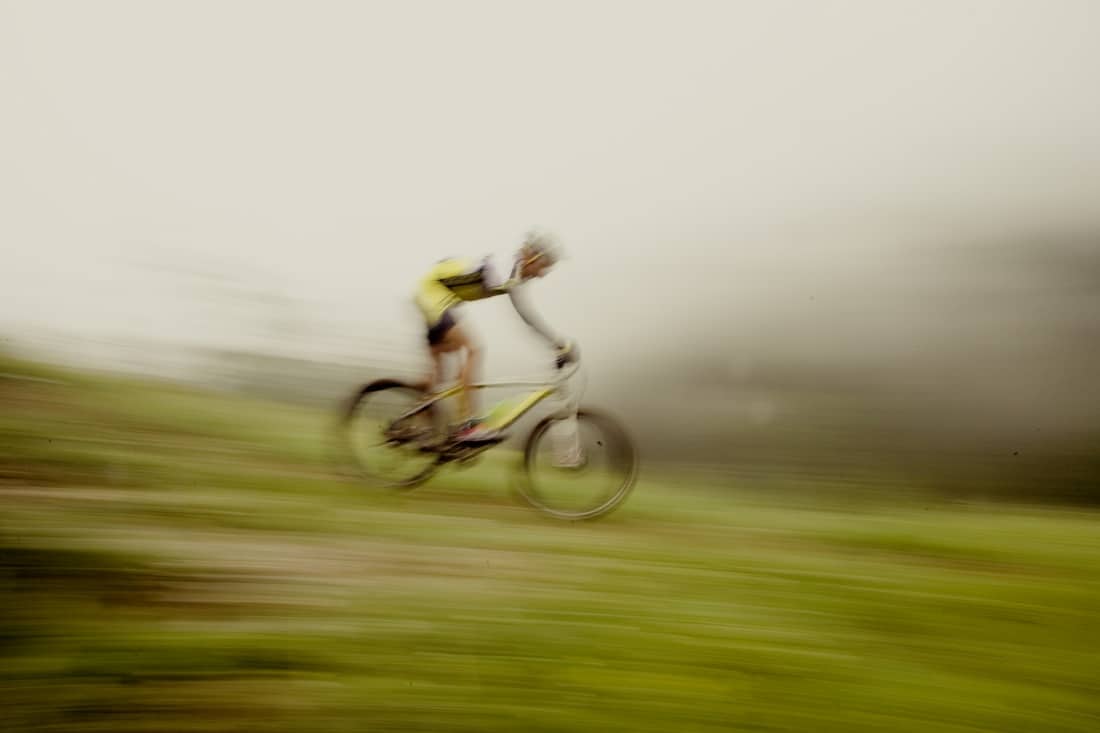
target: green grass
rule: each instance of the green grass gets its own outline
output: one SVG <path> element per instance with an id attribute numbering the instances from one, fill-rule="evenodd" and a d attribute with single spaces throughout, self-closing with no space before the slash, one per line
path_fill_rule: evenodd
<path id="1" fill-rule="evenodd" d="M 466 470 L 445 471 L 421 489 L 405 494 L 371 490 L 331 470 L 326 440 L 331 414 L 160 385 L 94 378 L 8 362 L 0 372 L 49 377 L 50 383 L 0 377 L 0 730 L 9 731 L 960 731 L 1092 731 L 1100 728 L 1100 535 L 1095 512 L 1003 504 L 954 503 L 887 486 L 876 494 L 768 480 L 647 470 L 627 505 L 601 522 L 569 524 L 546 519 L 517 504 L 508 493 L 508 454 Z"/>

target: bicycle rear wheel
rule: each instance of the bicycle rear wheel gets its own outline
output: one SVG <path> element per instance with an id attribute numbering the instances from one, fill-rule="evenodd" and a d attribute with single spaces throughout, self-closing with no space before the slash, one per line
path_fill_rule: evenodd
<path id="1" fill-rule="evenodd" d="M 346 405 L 342 417 L 343 431 L 350 456 L 362 474 L 375 483 L 394 488 L 410 488 L 423 482 L 433 474 L 437 466 L 438 454 L 431 449 L 438 440 L 435 409 L 431 406 L 401 419 L 423 400 L 425 395 L 420 389 L 396 380 L 382 379 L 366 385 L 356 392 Z"/>
<path id="2" fill-rule="evenodd" d="M 565 427 L 564 421 L 554 417 L 546 417 L 536 425 L 528 439 L 524 453 L 524 470 L 517 487 L 522 498 L 536 509 L 556 518 L 568 520 L 594 519 L 612 511 L 627 498 L 636 481 L 638 464 L 637 452 L 631 439 L 615 419 L 604 413 L 583 409 L 577 412 L 577 429 L 580 453 L 568 460 L 563 460 L 555 441 L 554 431 Z"/>

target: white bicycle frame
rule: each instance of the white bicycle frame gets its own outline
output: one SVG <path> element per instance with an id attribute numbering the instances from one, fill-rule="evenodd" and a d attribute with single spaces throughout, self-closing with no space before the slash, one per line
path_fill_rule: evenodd
<path id="1" fill-rule="evenodd" d="M 494 425 L 495 428 L 502 429 L 514 423 L 537 404 L 554 395 L 559 395 L 562 405 L 551 414 L 558 419 L 565 419 L 576 415 L 583 387 L 576 389 L 569 384 L 569 380 L 581 371 L 579 363 L 563 369 L 551 380 L 511 379 L 495 380 L 471 384 L 470 389 L 479 389 L 537 387 L 505 416 L 499 416 Z M 412 408 L 395 419 L 394 422 L 412 416 L 445 399 L 460 394 L 464 388 L 460 383 L 432 394 Z"/>

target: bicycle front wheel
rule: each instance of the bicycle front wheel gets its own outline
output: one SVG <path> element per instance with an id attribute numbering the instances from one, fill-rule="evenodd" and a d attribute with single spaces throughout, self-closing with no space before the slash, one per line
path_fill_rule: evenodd
<path id="1" fill-rule="evenodd" d="M 604 413 L 583 409 L 578 411 L 575 426 L 560 418 L 548 417 L 537 424 L 528 439 L 524 454 L 524 471 L 518 484 L 518 490 L 523 499 L 538 510 L 556 518 L 573 521 L 597 518 L 611 512 L 627 498 L 636 481 L 638 465 L 637 451 L 630 437 L 615 419 Z"/>

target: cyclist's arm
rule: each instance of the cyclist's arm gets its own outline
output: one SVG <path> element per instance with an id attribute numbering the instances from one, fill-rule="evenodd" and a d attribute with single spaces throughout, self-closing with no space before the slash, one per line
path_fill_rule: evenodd
<path id="1" fill-rule="evenodd" d="M 568 345 L 568 341 L 554 334 L 544 322 L 538 317 L 522 292 L 522 288 L 511 287 L 506 290 L 517 313 L 525 323 L 551 344 L 556 349 L 563 349 Z"/>
<path id="2" fill-rule="evenodd" d="M 483 266 L 483 281 L 488 292 L 493 295 L 508 294 L 517 313 L 525 323 L 560 352 L 565 352 L 569 350 L 569 341 L 556 335 L 535 312 L 523 294 L 524 290 L 520 286 L 522 282 L 519 277 L 518 266 L 514 267 L 508 278 L 504 281 L 499 277 L 488 259 Z"/>

